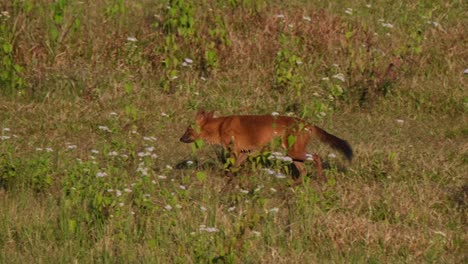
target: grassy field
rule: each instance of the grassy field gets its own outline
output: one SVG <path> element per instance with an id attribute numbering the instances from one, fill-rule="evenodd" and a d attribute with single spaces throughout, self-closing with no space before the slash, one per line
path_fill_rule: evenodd
<path id="1" fill-rule="evenodd" d="M 0 262 L 5 263 L 457 263 L 467 263 L 468 164 L 467 7 L 465 1 L 320 1 L 212 0 L 128 1 L 118 0 L 86 1 L 2 0 L 0 7 Z M 178 141 L 201 107 L 220 115 L 281 113 L 301 117 L 350 142 L 356 154 L 352 164 L 322 144 L 310 145 L 310 152 L 319 152 L 326 164 L 327 183 L 317 184 L 313 163 L 307 163 L 309 176 L 303 185 L 292 188 L 288 164 L 280 161 L 266 162 L 254 157 L 241 169 L 231 190 L 221 191 L 226 182 L 220 148 L 205 144 L 201 149 Z"/>

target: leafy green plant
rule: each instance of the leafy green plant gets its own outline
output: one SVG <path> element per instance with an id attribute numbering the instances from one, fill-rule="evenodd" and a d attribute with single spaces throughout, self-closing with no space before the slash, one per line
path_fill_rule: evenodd
<path id="1" fill-rule="evenodd" d="M 6 153 L 0 156 L 0 187 L 7 189 L 12 189 L 16 188 L 23 189 L 31 189 L 37 192 L 46 192 L 53 183 L 52 173 L 53 174 L 50 157 L 47 155 L 43 156 L 39 155 L 39 156 L 31 159 L 23 160 L 15 158 L 11 155 Z"/>
<path id="2" fill-rule="evenodd" d="M 164 71 L 160 79 L 160 85 L 164 92 L 168 92 L 174 88 L 175 83 L 178 78 L 179 71 L 178 70 L 180 60 L 179 60 L 177 56 L 179 49 L 177 44 L 175 35 L 171 34 L 171 35 L 166 36 L 165 46 L 163 48 L 165 58 L 162 62 L 163 70 Z"/>
<path id="3" fill-rule="evenodd" d="M 12 95 L 16 93 L 21 94 L 26 86 L 26 80 L 22 75 L 24 68 L 15 62 L 15 50 L 14 52 L 16 30 L 10 14 L 5 11 L 0 14 L 0 80 L 1 92 L 8 95 Z"/>
<path id="4" fill-rule="evenodd" d="M 108 6 L 106 8 L 106 14 L 107 16 L 112 18 L 116 18 L 126 13 L 125 1 L 123 0 L 112 0 Z"/>
<path id="5" fill-rule="evenodd" d="M 167 7 L 165 15 L 166 19 L 163 26 L 167 33 L 172 34 L 177 34 L 184 37 L 188 37 L 194 35 L 195 31 L 194 24 L 195 24 L 194 15 L 193 9 L 190 1 L 184 0 L 170 0 Z"/>
<path id="6" fill-rule="evenodd" d="M 110 217 L 110 211 L 118 206 L 118 201 L 112 198 L 112 193 L 108 191 L 110 185 L 106 182 L 107 172 L 99 171 L 97 164 L 90 162 L 79 163 L 67 170 L 67 176 L 63 179 L 62 186 L 62 204 L 64 212 L 67 216 L 67 219 L 61 219 L 67 222 L 64 226 L 68 227 L 71 233 L 75 232 L 78 223 L 84 224 L 88 228 L 100 228 L 105 221 Z"/>
<path id="7" fill-rule="evenodd" d="M 281 92 L 285 92 L 289 90 L 296 92 L 299 97 L 302 90 L 303 85 L 301 77 L 298 73 L 298 68 L 303 63 L 300 57 L 295 54 L 293 50 L 294 50 L 296 44 L 295 39 L 286 35 L 281 35 L 280 40 L 282 47 L 276 54 L 274 68 L 274 77 L 273 88 Z"/>
<path id="8" fill-rule="evenodd" d="M 50 155 L 40 155 L 35 159 L 29 160 L 26 166 L 27 166 L 29 174 L 31 183 L 30 183 L 33 190 L 37 192 L 43 192 L 49 189 L 53 182 L 53 169 Z"/>
<path id="9" fill-rule="evenodd" d="M 18 178 L 18 168 L 20 164 L 18 159 L 14 159 L 10 153 L 9 152 L 5 152 L 0 154 L 0 187 L 8 189 L 14 186 L 16 180 L 17 181 L 18 181 L 17 176 Z"/>

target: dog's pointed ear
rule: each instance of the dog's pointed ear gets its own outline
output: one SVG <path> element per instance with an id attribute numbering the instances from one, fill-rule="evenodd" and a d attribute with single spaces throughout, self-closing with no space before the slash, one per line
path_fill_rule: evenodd
<path id="1" fill-rule="evenodd" d="M 199 108 L 197 112 L 196 117 L 203 116 L 207 113 L 206 112 L 203 108 Z"/>
<path id="2" fill-rule="evenodd" d="M 203 109 L 199 109 L 196 115 L 195 119 L 197 124 L 200 125 L 206 121 L 207 115 L 206 111 Z"/>

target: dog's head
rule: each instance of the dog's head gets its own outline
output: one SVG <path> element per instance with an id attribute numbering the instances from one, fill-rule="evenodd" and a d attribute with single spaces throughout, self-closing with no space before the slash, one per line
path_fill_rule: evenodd
<path id="1" fill-rule="evenodd" d="M 192 126 L 189 126 L 186 130 L 185 132 L 180 139 L 181 142 L 186 143 L 191 143 L 195 141 L 199 138 L 199 133 L 197 133 L 195 129 L 192 128 Z"/>
<path id="2" fill-rule="evenodd" d="M 206 112 L 205 110 L 201 109 L 197 112 L 197 113 L 195 117 L 195 125 L 196 129 L 195 129 L 191 126 L 189 126 L 186 130 L 184 134 L 180 139 L 181 142 L 187 143 L 191 143 L 195 141 L 200 138 L 200 132 L 205 124 L 206 124 L 208 120 L 214 116 L 214 111 L 210 112 Z"/>

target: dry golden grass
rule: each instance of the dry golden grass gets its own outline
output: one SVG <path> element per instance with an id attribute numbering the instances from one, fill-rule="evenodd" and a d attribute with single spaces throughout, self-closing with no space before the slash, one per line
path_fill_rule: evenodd
<path id="1" fill-rule="evenodd" d="M 19 76 L 27 85 L 15 85 L 12 79 L 0 81 L 0 219 L 0 263 L 50 262 L 269 263 L 401 263 L 466 263 L 467 185 L 467 153 L 466 34 L 462 1 L 421 3 L 376 3 L 369 7 L 358 1 L 327 2 L 239 1 L 171 1 L 172 6 L 190 4 L 177 10 L 195 18 L 192 33 L 182 33 L 188 28 L 168 26 L 168 2 L 140 1 L 26 1 L 1 2 L 0 9 L 9 12 L 9 17 L 0 16 L 0 44 L 13 44 L 13 52 L 0 51 L 0 56 L 11 58 L 24 69 Z M 287 186 L 289 179 L 278 179 L 255 167 L 259 163 L 249 162 L 240 172 L 232 191 L 219 193 L 225 184 L 223 168 L 215 147 L 205 146 L 196 152 L 178 140 L 200 106 L 221 115 L 240 114 L 294 113 L 349 141 L 354 148 L 355 158 L 352 163 L 327 157 L 331 150 L 320 145 L 310 146 L 326 160 L 329 183 L 321 186 L 316 183 L 313 166 L 307 165 L 311 177 L 307 183 L 294 189 Z M 10 72 L 12 66 L 0 62 L 1 72 Z M 53 20 L 63 8 L 61 23 Z M 193 60 L 189 66 L 181 66 L 185 58 Z M 214 52 L 215 60 L 210 62 L 208 52 Z M 280 166 L 269 166 L 275 170 L 285 172 Z M 53 38 L 53 28 L 57 28 L 57 38 Z"/>

